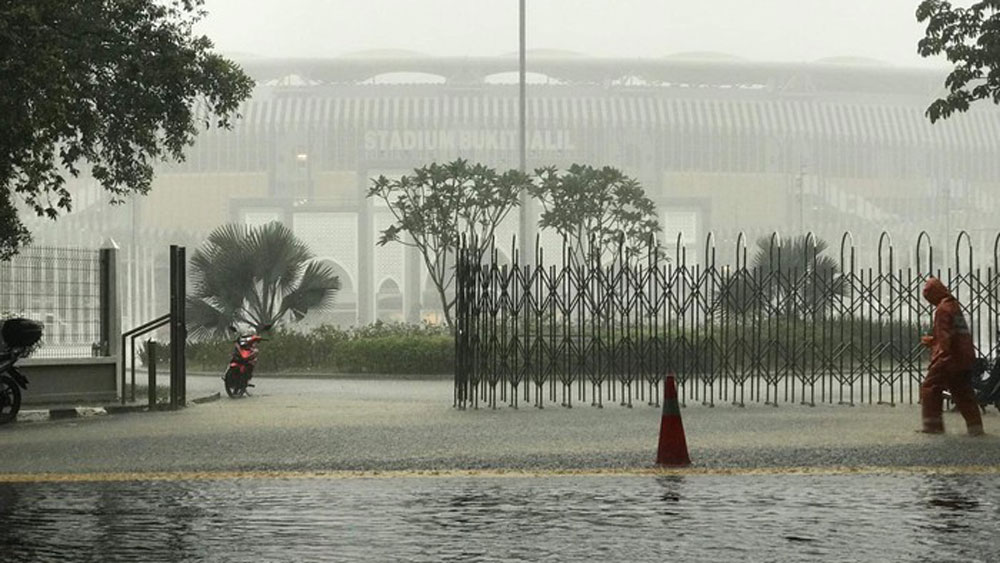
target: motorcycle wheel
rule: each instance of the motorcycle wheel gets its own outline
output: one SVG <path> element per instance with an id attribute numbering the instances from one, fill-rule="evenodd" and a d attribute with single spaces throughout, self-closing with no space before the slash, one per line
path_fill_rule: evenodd
<path id="1" fill-rule="evenodd" d="M 8 423 L 15 420 L 21 405 L 21 394 L 20 389 L 15 381 L 9 377 L 0 377 L 0 424 Z"/>
<path id="2" fill-rule="evenodd" d="M 230 398 L 238 398 L 244 396 L 246 392 L 246 386 L 241 381 L 239 370 L 235 368 L 229 368 L 224 377 L 224 383 L 227 394 Z"/>

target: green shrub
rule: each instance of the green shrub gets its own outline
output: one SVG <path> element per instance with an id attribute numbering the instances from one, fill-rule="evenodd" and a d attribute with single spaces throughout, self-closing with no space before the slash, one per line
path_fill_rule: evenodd
<path id="1" fill-rule="evenodd" d="M 189 341 L 186 347 L 186 364 L 189 369 L 207 371 L 223 371 L 225 363 L 228 362 L 233 346 L 232 342 L 227 340 L 206 339 L 197 341 Z"/>
<path id="2" fill-rule="evenodd" d="M 305 333 L 280 328 L 267 336 L 267 341 L 261 343 L 258 369 L 263 373 L 292 373 L 296 372 L 451 375 L 454 368 L 454 341 L 448 328 L 436 326 L 376 323 L 365 327 L 345 329 L 324 325 Z M 205 339 L 189 343 L 187 349 L 187 364 L 190 370 L 218 371 L 228 360 L 234 344 L 231 340 Z"/>
<path id="3" fill-rule="evenodd" d="M 674 328 L 654 332 L 648 327 L 611 332 L 571 327 L 568 339 L 563 326 L 547 326 L 540 337 L 530 336 L 532 355 L 528 360 L 534 369 L 607 375 L 627 370 L 635 373 L 639 366 L 656 366 L 687 372 L 728 370 L 743 371 L 762 365 L 770 370 L 796 367 L 811 370 L 825 370 L 824 361 L 843 367 L 869 362 L 924 361 L 926 352 L 920 344 L 921 326 L 903 322 L 885 323 L 856 319 L 810 321 L 799 319 L 764 319 L 755 324 L 721 323 L 680 331 Z M 455 367 L 455 340 L 446 327 L 378 323 L 366 327 L 343 329 L 324 325 L 306 333 L 280 329 L 269 335 L 260 346 L 259 370 L 263 373 L 312 373 L 453 375 Z M 188 343 L 187 366 L 193 371 L 222 371 L 234 345 L 230 340 L 209 339 Z M 524 364 L 525 359 L 491 352 L 483 342 L 480 357 L 485 362 L 506 360 L 510 367 Z M 482 364 L 480 373 L 493 373 L 493 365 Z"/>
<path id="4" fill-rule="evenodd" d="M 842 369 L 870 362 L 877 366 L 905 362 L 921 363 L 926 361 L 926 350 L 920 343 L 921 326 L 915 323 L 897 322 L 888 323 L 858 319 L 829 319 L 817 321 L 784 318 L 780 319 L 758 319 L 756 323 L 716 323 L 680 330 L 676 327 L 654 331 L 651 326 L 619 328 L 613 333 L 600 327 L 548 326 L 530 335 L 532 355 L 528 358 L 506 356 L 489 348 L 489 341 L 481 343 L 479 374 L 494 373 L 493 362 L 508 363 L 497 368 L 501 372 L 527 364 L 527 370 L 557 373 L 581 373 L 599 377 L 610 374 L 656 369 L 692 373 L 704 372 L 802 369 L 812 372 L 829 368 Z M 508 339 L 514 333 L 508 324 Z"/>
<path id="5" fill-rule="evenodd" d="M 168 342 L 151 341 L 156 343 L 156 362 L 158 366 L 168 365 L 170 361 L 170 346 Z M 149 366 L 148 360 L 150 340 L 143 340 L 136 343 L 136 352 L 143 366 Z"/>

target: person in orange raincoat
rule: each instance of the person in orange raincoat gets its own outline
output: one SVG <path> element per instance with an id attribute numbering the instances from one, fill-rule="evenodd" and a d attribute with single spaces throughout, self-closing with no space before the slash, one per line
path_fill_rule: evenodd
<path id="1" fill-rule="evenodd" d="M 931 359 L 927 375 L 921 386 L 922 420 L 922 433 L 944 433 L 944 427 L 942 415 L 943 390 L 949 390 L 955 403 L 965 420 L 969 435 L 982 435 L 984 431 L 980 410 L 968 374 L 976 360 L 976 354 L 970 330 L 959 303 L 939 279 L 930 276 L 923 289 L 923 296 L 930 303 L 935 306 L 932 335 L 922 337 L 923 344 L 931 348 Z"/>

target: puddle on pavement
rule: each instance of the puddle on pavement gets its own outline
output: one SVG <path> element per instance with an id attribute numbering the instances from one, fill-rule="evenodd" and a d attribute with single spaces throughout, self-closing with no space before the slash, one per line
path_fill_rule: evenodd
<path id="1" fill-rule="evenodd" d="M 252 479 L 207 481 L 20 483 L 0 484 L 0 561 L 264 561 L 279 560 L 407 561 L 683 560 L 742 561 L 947 560 L 994 561 L 1000 559 L 995 527 L 1000 518 L 1000 475 L 661 475 L 643 476 L 464 477 L 377 479 Z"/>

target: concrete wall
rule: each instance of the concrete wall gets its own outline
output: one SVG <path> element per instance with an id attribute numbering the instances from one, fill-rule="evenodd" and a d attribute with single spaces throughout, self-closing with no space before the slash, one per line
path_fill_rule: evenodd
<path id="1" fill-rule="evenodd" d="M 118 357 L 97 357 L 95 358 L 67 359 L 26 359 L 18 362 L 18 368 L 29 380 L 28 388 L 23 392 L 22 399 L 23 404 L 63 403 L 112 402 L 118 398 Z"/>
<path id="2" fill-rule="evenodd" d="M 106 356 L 74 358 L 27 358 L 18 362 L 17 366 L 30 382 L 22 396 L 22 403 L 35 404 L 113 402 L 125 391 L 121 388 L 120 375 L 121 306 L 117 280 L 118 249 L 109 241 L 101 251 L 101 340 L 105 342 Z"/>

